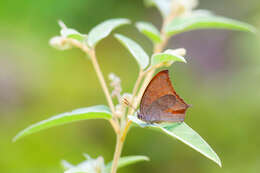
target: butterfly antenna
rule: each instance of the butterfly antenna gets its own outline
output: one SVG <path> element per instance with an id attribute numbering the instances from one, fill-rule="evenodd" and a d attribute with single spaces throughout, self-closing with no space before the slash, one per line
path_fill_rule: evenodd
<path id="1" fill-rule="evenodd" d="M 134 107 L 133 106 L 125 97 L 123 100 L 123 103 L 129 107 L 133 108 L 135 110 L 137 109 Z"/>

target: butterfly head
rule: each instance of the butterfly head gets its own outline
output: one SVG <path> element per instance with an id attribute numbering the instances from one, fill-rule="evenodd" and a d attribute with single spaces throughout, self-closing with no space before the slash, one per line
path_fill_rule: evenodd
<path id="1" fill-rule="evenodd" d="M 139 112 L 137 112 L 137 115 L 138 119 L 142 119 L 143 117 L 141 113 Z"/>
<path id="2" fill-rule="evenodd" d="M 137 115 L 138 119 L 145 121 L 146 120 L 144 115 L 142 114 L 140 113 L 142 112 L 137 112 Z"/>

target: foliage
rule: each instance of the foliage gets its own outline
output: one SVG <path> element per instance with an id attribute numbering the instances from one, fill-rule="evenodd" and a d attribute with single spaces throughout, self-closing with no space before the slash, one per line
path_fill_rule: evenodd
<path id="1" fill-rule="evenodd" d="M 148 66 L 149 62 L 149 58 L 145 51 L 143 50 L 139 44 L 128 38 L 122 35 L 118 34 L 116 34 L 115 37 L 129 50 L 138 63 L 141 69 L 145 69 Z"/>
<path id="2" fill-rule="evenodd" d="M 89 159 L 83 163 L 76 166 L 71 165 L 67 162 L 63 162 L 63 166 L 67 168 L 66 173 L 83 172 L 81 168 L 92 170 L 98 164 L 98 172 L 108 172 L 115 173 L 117 168 L 140 161 L 149 160 L 144 156 L 131 156 L 120 158 L 121 153 L 126 136 L 130 127 L 135 124 L 139 126 L 158 130 L 168 135 L 181 141 L 208 158 L 212 160 L 221 166 L 221 162 L 218 156 L 200 135 L 185 123 L 159 124 L 147 124 L 133 116 L 128 115 L 135 115 L 135 111 L 132 107 L 137 107 L 144 91 L 156 70 L 160 67 L 167 67 L 177 61 L 186 63 L 185 57 L 186 49 L 171 49 L 163 51 L 170 37 L 180 33 L 198 29 L 207 29 L 211 28 L 218 29 L 227 29 L 254 32 L 254 28 L 247 24 L 215 15 L 207 11 L 198 11 L 194 10 L 197 4 L 195 0 L 189 0 L 185 1 L 179 0 L 145 0 L 147 6 L 156 6 L 162 14 L 163 20 L 163 24 L 160 31 L 152 24 L 147 22 L 136 22 L 136 28 L 153 42 L 154 50 L 150 60 L 148 55 L 138 43 L 127 37 L 120 34 L 115 34 L 115 38 L 130 52 L 138 63 L 140 72 L 133 89 L 132 94 L 125 93 L 121 95 L 121 86 L 119 77 L 111 77 L 111 85 L 114 89 L 113 94 L 109 93 L 108 87 L 98 63 L 95 50 L 95 46 L 103 39 L 107 37 L 112 31 L 121 26 L 131 22 L 127 19 L 110 19 L 101 23 L 95 27 L 87 34 L 82 34 L 74 29 L 68 28 L 61 22 L 59 22 L 61 29 L 60 36 L 53 37 L 49 43 L 54 47 L 63 50 L 75 47 L 80 49 L 88 55 L 93 65 L 98 78 L 107 100 L 109 108 L 105 106 L 94 106 L 75 110 L 71 112 L 58 115 L 30 126 L 18 134 L 14 139 L 14 141 L 32 133 L 55 126 L 80 120 L 100 118 L 108 120 L 111 124 L 117 137 L 117 142 L 113 160 L 105 166 L 103 158 L 93 159 Z M 112 96 L 117 96 L 117 106 L 112 99 Z M 125 99 L 129 102 L 130 108 L 125 103 Z"/>
<path id="3" fill-rule="evenodd" d="M 64 124 L 82 120 L 93 119 L 111 119 L 112 115 L 108 107 L 103 105 L 97 105 L 99 106 L 94 106 L 90 107 L 77 109 L 70 112 L 63 113 L 52 117 L 48 119 L 41 121 L 28 127 L 15 136 L 16 137 L 12 140 L 15 141 L 23 137 L 36 132 L 56 126 Z"/>
<path id="4" fill-rule="evenodd" d="M 84 153 L 84 157 L 87 159 L 77 165 L 73 165 L 70 163 L 64 160 L 61 163 L 65 171 L 65 173 L 108 173 L 111 171 L 112 161 L 106 164 L 105 165 L 104 160 L 101 156 L 96 159 L 91 158 L 89 155 L 85 154 Z M 118 166 L 118 168 L 120 168 L 139 162 L 144 161 L 148 161 L 149 159 L 148 157 L 144 156 L 127 156 L 119 159 Z"/>

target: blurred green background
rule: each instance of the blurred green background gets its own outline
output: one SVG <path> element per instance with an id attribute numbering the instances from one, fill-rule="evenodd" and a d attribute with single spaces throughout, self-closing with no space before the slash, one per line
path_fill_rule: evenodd
<path id="1" fill-rule="evenodd" d="M 20 130 L 33 123 L 47 118 L 53 115 L 79 108 L 99 104 L 107 104 L 90 61 L 86 60 L 83 53 L 76 49 L 65 51 L 58 51 L 50 47 L 48 43 L 50 38 L 59 33 L 58 19 L 63 20 L 67 26 L 74 28 L 83 33 L 87 33 L 91 28 L 105 19 L 123 17 L 129 18 L 133 21 L 148 20 L 160 27 L 161 19 L 157 10 L 153 8 L 149 9 L 145 8 L 141 0 L 63 0 L 23 0 L 0 0 L 0 7 L 0 173 L 61 173 L 60 161 L 64 159 L 76 164 L 83 160 L 82 153 L 87 153 L 94 157 L 102 155 L 108 163 L 112 158 L 115 142 L 115 137 L 109 123 L 103 120 L 90 120 L 57 127 L 35 134 L 15 143 L 11 142 L 12 137 Z M 170 67 L 170 71 L 174 85 L 178 93 L 189 103 L 194 106 L 187 113 L 186 122 L 205 138 L 220 157 L 223 163 L 223 169 L 183 144 L 159 133 L 139 128 L 132 128 L 125 144 L 123 155 L 148 155 L 152 161 L 129 166 L 118 171 L 122 173 L 144 172 L 157 173 L 187 172 L 198 173 L 215 173 L 260 172 L 260 140 L 259 136 L 260 110 L 260 48 L 259 35 L 232 31 L 216 30 L 207 31 L 195 31 L 179 35 L 172 39 L 168 47 L 173 48 L 186 47 L 188 52 L 186 64 L 177 63 Z M 108 73 L 113 72 L 121 77 L 124 92 L 130 92 L 138 73 L 137 65 L 131 55 L 111 36 L 101 42 L 97 47 L 97 54 L 100 65 L 107 78 Z M 217 0 L 201 0 L 199 8 L 211 10 L 218 14 L 247 22 L 260 29 L 260 0 Z M 131 25 L 115 30 L 132 38 L 141 44 L 148 53 L 152 53 L 152 44 Z"/>

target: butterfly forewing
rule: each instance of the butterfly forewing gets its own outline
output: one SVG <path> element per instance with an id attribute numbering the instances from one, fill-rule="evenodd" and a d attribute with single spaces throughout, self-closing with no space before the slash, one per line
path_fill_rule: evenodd
<path id="1" fill-rule="evenodd" d="M 156 75 L 154 77 L 149 84 L 146 89 L 141 100 L 140 111 L 141 119 L 150 123 L 153 122 L 176 122 L 183 121 L 185 116 L 186 109 L 189 107 L 176 93 L 172 85 L 169 77 L 168 70 L 165 70 L 160 72 Z"/>

